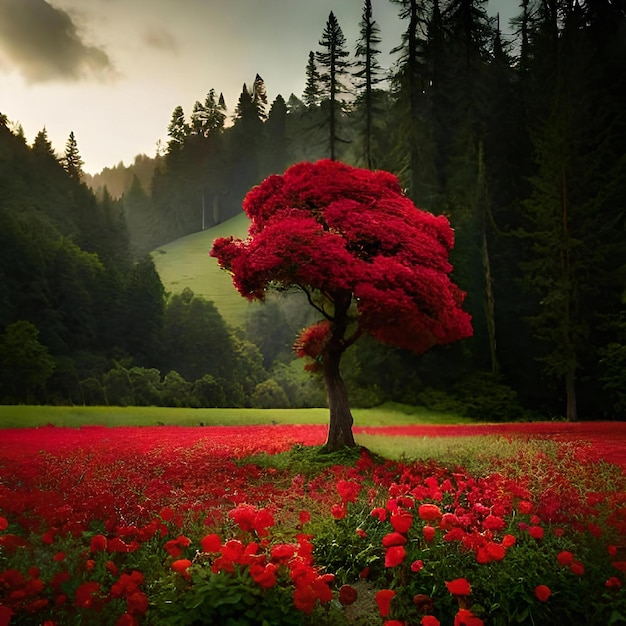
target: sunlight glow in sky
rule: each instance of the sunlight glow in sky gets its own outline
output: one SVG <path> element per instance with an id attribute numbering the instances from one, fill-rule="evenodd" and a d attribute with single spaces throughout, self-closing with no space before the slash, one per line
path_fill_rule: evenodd
<path id="1" fill-rule="evenodd" d="M 189 116 L 196 100 L 203 101 L 210 88 L 223 93 L 231 115 L 244 83 L 251 85 L 257 72 L 265 81 L 270 103 L 279 93 L 287 100 L 291 93 L 302 97 L 309 51 L 316 51 L 330 11 L 334 12 L 345 36 L 348 50 L 353 53 L 363 9 L 363 0 L 0 0 L 0 112 L 22 127 L 29 144 L 44 126 L 56 151 L 61 154 L 71 130 L 75 134 L 86 171 L 92 173 L 122 161 L 128 166 L 140 152 L 154 157 L 157 140 L 166 141 L 171 112 L 180 104 Z M 388 68 L 393 61 L 388 52 L 397 45 L 407 25 L 398 18 L 398 6 L 386 0 L 373 0 L 373 15 L 381 30 L 381 65 Z M 490 0 L 490 15 L 499 10 L 503 27 L 518 10 L 518 0 Z"/>

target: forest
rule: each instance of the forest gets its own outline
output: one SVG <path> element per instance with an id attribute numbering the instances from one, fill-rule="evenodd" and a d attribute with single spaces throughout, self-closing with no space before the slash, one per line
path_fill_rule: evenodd
<path id="1" fill-rule="evenodd" d="M 626 11 L 622 0 L 520 0 L 513 35 L 503 37 L 498 20 L 487 15 L 484 0 L 393 0 L 405 30 L 395 47 L 397 61 L 388 69 L 379 64 L 381 37 L 371 0 L 364 0 L 358 41 L 348 43 L 333 12 L 303 65 L 306 84 L 303 94 L 278 95 L 270 104 L 261 75 L 244 84 L 232 116 L 217 86 L 211 86 L 203 99 L 175 107 L 167 127 L 169 141 L 154 156 L 138 155 L 131 166 L 116 165 L 92 177 L 84 174 L 77 139 L 72 132 L 62 155 L 55 153 L 44 128 L 29 145 L 18 123 L 0 115 L 0 403 L 295 407 L 325 404 L 321 383 L 303 371 L 290 347 L 299 329 L 312 321 L 310 307 L 287 294 L 275 295 L 240 328 L 231 327 L 212 303 L 189 292 L 166 294 L 149 253 L 160 245 L 239 215 L 244 194 L 267 177 L 299 162 L 330 158 L 360 167 L 386 170 L 399 176 L 406 193 L 419 208 L 448 218 L 455 231 L 454 280 L 467 294 L 465 308 L 472 314 L 473 337 L 420 355 L 366 341 L 346 354 L 344 375 L 353 405 L 370 406 L 387 401 L 424 405 L 489 420 L 539 419 L 626 419 L 626 96 Z"/>

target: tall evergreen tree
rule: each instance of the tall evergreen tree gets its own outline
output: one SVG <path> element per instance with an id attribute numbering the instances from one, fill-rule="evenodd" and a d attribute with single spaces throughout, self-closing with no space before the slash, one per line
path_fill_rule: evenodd
<path id="1" fill-rule="evenodd" d="M 380 30 L 372 15 L 372 5 L 371 0 L 365 0 L 360 27 L 360 37 L 356 47 L 356 54 L 357 60 L 355 64 L 359 69 L 354 75 L 358 80 L 356 89 L 362 93 L 362 107 L 364 111 L 364 145 L 365 161 L 368 168 L 373 168 L 372 144 L 374 109 L 374 87 L 384 79 L 380 76 L 382 71 L 377 58 L 380 51 L 376 46 L 381 43 Z"/>
<path id="2" fill-rule="evenodd" d="M 84 164 L 79 152 L 76 139 L 72 130 L 71 131 L 66 144 L 65 151 L 62 163 L 65 170 L 72 179 L 79 181 L 83 175 L 82 167 Z"/>
<path id="3" fill-rule="evenodd" d="M 180 149 L 189 135 L 191 130 L 189 125 L 186 120 L 184 111 L 182 106 L 178 105 L 174 110 L 167 130 L 169 138 L 168 145 L 168 153 L 171 154 Z"/>
<path id="4" fill-rule="evenodd" d="M 337 131 L 338 123 L 338 114 L 342 108 L 339 97 L 346 89 L 341 80 L 343 76 L 347 74 L 350 64 L 347 59 L 349 52 L 345 49 L 346 41 L 341 28 L 333 12 L 331 11 L 321 38 L 318 44 L 324 49 L 316 53 L 316 60 L 324 71 L 320 71 L 320 82 L 322 86 L 322 95 L 326 98 L 328 105 L 328 120 L 330 156 L 331 160 L 336 159 L 336 145 L 339 140 Z"/>
<path id="5" fill-rule="evenodd" d="M 321 99 L 320 90 L 320 76 L 318 71 L 314 52 L 310 50 L 306 67 L 306 82 L 303 94 L 303 102 L 308 107 L 317 107 L 320 103 Z"/>

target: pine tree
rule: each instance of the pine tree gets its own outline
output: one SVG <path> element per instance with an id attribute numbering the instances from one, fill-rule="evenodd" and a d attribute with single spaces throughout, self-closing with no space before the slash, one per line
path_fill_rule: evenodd
<path id="1" fill-rule="evenodd" d="M 314 51 L 310 51 L 306 68 L 306 82 L 305 89 L 303 93 L 303 101 L 306 106 L 311 108 L 319 105 L 321 100 L 320 89 L 320 76 L 317 68 Z"/>
<path id="2" fill-rule="evenodd" d="M 371 0 L 365 0 L 360 28 L 360 38 L 356 47 L 356 53 L 357 61 L 355 65 L 360 68 L 354 75 L 358 80 L 356 89 L 363 93 L 362 102 L 365 116 L 364 125 L 364 143 L 365 161 L 368 168 L 373 168 L 372 143 L 374 108 L 374 86 L 383 80 L 380 75 L 382 71 L 376 56 L 381 52 L 376 47 L 381 41 L 379 28 L 372 16 L 372 7 Z"/>
<path id="3" fill-rule="evenodd" d="M 79 181 L 83 175 L 82 167 L 84 163 L 80 156 L 76 140 L 73 131 L 71 131 L 66 145 L 64 157 L 62 162 L 65 170 L 72 179 Z"/>
<path id="4" fill-rule="evenodd" d="M 191 128 L 186 121 L 183 107 L 179 105 L 175 107 L 167 131 L 170 138 L 168 142 L 168 153 L 170 154 L 180 149 L 191 132 Z"/>
<path id="5" fill-rule="evenodd" d="M 331 11 L 321 38 L 319 44 L 325 50 L 316 53 L 316 60 L 325 71 L 320 73 L 320 82 L 322 86 L 322 94 L 327 100 L 329 106 L 328 117 L 330 153 L 331 160 L 336 159 L 336 145 L 339 139 L 337 133 L 337 113 L 341 108 L 339 97 L 346 89 L 341 80 L 342 76 L 347 74 L 350 63 L 346 60 L 350 53 L 345 49 L 346 41 L 344 35 L 333 12 Z"/>

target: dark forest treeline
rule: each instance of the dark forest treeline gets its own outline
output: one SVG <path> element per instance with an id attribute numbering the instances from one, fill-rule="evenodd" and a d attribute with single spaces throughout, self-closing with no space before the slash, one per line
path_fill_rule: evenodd
<path id="1" fill-rule="evenodd" d="M 64 367 L 75 369 L 85 401 L 118 401 L 103 377 L 112 370 L 144 376 L 151 369 L 175 372 L 189 388 L 207 372 L 232 403 L 262 403 L 286 406 L 316 402 L 316 388 L 304 388 L 291 369 L 286 330 L 305 317 L 288 301 L 271 302 L 272 314 L 259 313 L 242 337 L 226 332 L 230 352 L 246 363 L 245 377 L 212 370 L 208 351 L 198 369 L 165 356 L 164 345 L 187 350 L 165 323 L 168 310 L 178 310 L 176 333 L 185 328 L 193 302 L 200 310 L 213 306 L 187 294 L 166 300 L 149 260 L 140 255 L 165 242 L 225 220 L 239 212 L 243 196 L 252 185 L 296 162 L 332 156 L 352 164 L 389 170 L 399 175 L 412 199 L 423 209 L 447 215 L 456 231 L 455 279 L 468 293 L 467 306 L 473 316 L 474 338 L 420 357 L 368 343 L 355 347 L 346 374 L 357 401 L 372 402 L 388 399 L 462 410 L 486 418 L 518 418 L 524 410 L 570 418 L 613 419 L 626 417 L 626 241 L 624 226 L 626 191 L 626 14 L 622 0 L 520 0 L 515 36 L 505 42 L 481 0 L 395 0 L 406 32 L 397 44 L 398 62 L 388 71 L 378 65 L 380 37 L 370 1 L 365 0 L 357 44 L 349 48 L 333 13 L 303 69 L 307 78 L 304 94 L 268 102 L 262 77 L 243 87 L 231 121 L 222 97 L 213 89 L 186 114 L 181 105 L 174 110 L 168 128 L 169 142 L 157 159 L 139 158 L 133 166 L 105 171 L 91 183 L 100 186 L 97 200 L 67 171 L 49 153 L 45 160 L 16 133 L 0 128 L 1 150 L 19 152 L 21 161 L 2 161 L 0 211 L 3 240 L 2 284 L 8 287 L 0 302 L 0 324 L 5 330 L 4 347 L 11 324 L 23 319 L 33 324 L 56 366 L 37 391 L 39 398 L 78 401 L 59 381 Z M 163 398 L 165 379 L 155 376 L 153 386 Z M 114 200 L 103 187 L 108 186 L 122 198 Z M 5 398 L 16 383 L 4 382 Z"/>

